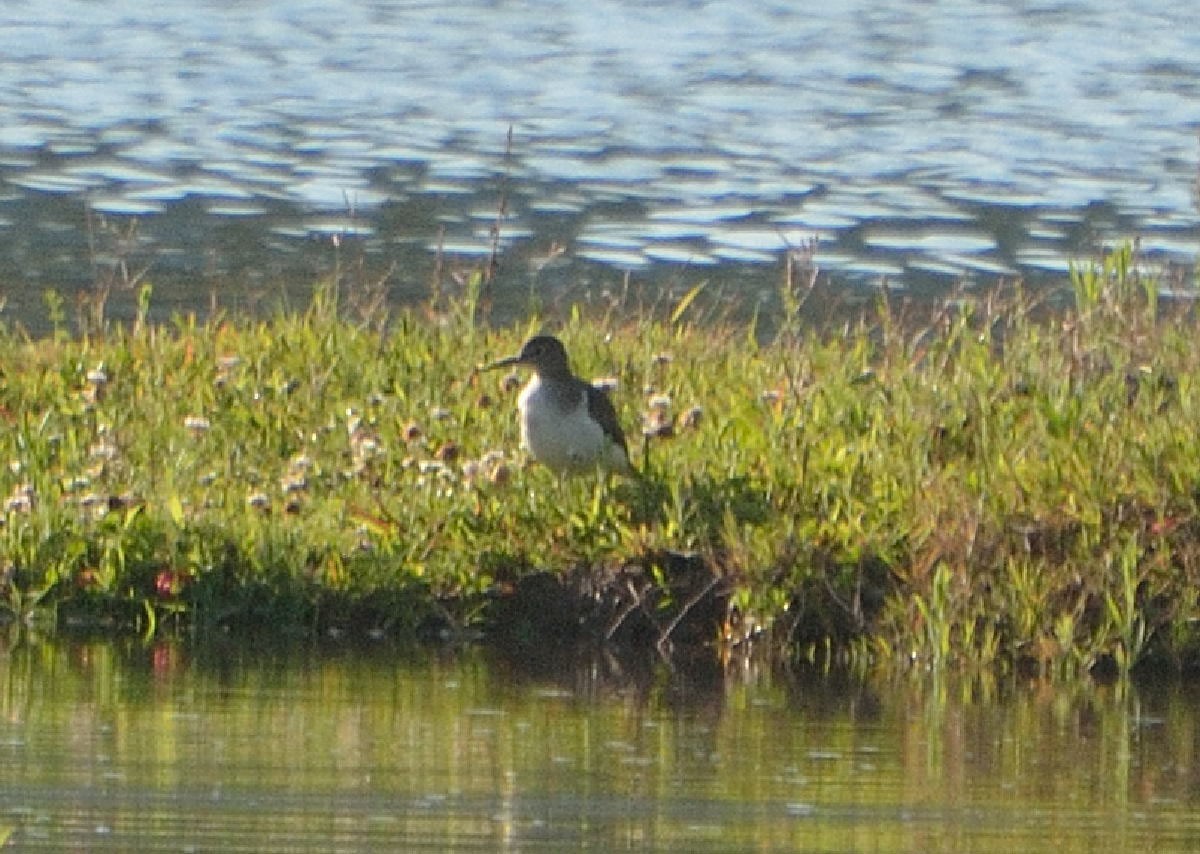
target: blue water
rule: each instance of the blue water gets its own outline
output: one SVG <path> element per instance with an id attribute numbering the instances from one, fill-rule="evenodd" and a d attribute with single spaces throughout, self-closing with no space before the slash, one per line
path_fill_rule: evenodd
<path id="1" fill-rule="evenodd" d="M 420 296 L 438 250 L 469 265 L 489 253 L 498 221 L 504 287 L 523 298 L 531 283 L 552 293 L 575 283 L 606 287 L 626 275 L 687 286 L 709 276 L 766 292 L 775 289 L 784 253 L 816 238 L 820 268 L 835 288 L 888 284 L 920 291 L 1020 277 L 1051 281 L 1105 243 L 1136 236 L 1169 283 L 1186 283 L 1200 247 L 1200 220 L 1193 195 L 1200 145 L 1200 31 L 1185 4 L 1161 0 L 1132 5 L 1111 0 L 901 3 L 596 2 L 289 2 L 37 0 L 0 7 L 0 280 L 12 312 L 35 311 L 43 287 L 92 287 L 119 257 L 177 284 L 172 299 L 206 305 L 210 291 L 291 281 L 331 263 L 333 237 L 390 275 L 394 297 Z M 120 231 L 136 216 L 136 235 Z"/>

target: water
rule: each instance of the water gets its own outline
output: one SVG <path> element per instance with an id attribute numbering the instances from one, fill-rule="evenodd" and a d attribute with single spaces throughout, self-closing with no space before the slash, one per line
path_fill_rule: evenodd
<path id="1" fill-rule="evenodd" d="M 662 665 L 635 666 L 600 655 L 537 662 L 480 651 L 399 651 L 391 648 L 271 649 L 260 644 L 26 642 L 0 646 L 0 835 L 20 851 L 500 850 L 823 851 L 1183 851 L 1200 845 L 1200 771 L 1195 748 L 1200 700 L 1195 686 L 1102 687 L 1089 684 L 1055 690 L 1035 682 L 965 685 L 928 679 L 872 682 L 796 677 L 765 671 L 670 670 Z"/>
<path id="2" fill-rule="evenodd" d="M 1200 121 L 1200 34 L 1187 7 L 1171 0 L 1050 0 L 811 4 L 722 2 L 441 2 L 169 0 L 150 5 L 122 0 L 37 0 L 0 7 L 0 280 L 9 314 L 28 322 L 44 315 L 41 291 L 126 283 L 148 266 L 160 308 L 245 307 L 353 261 L 367 280 L 383 277 L 396 301 L 427 294 L 439 244 L 455 265 L 474 265 L 489 253 L 500 206 L 501 294 L 519 312 L 533 289 L 544 299 L 566 299 L 620 285 L 624 274 L 662 290 L 710 280 L 753 300 L 776 289 L 786 249 L 819 239 L 819 261 L 833 288 L 849 291 L 880 282 L 926 294 L 1021 275 L 1036 281 L 1061 279 L 1070 258 L 1089 255 L 1102 242 L 1137 235 L 1171 284 L 1185 281 L 1200 249 L 1200 220 L 1192 196 Z M 128 313 L 133 298 L 117 287 L 113 311 Z"/>

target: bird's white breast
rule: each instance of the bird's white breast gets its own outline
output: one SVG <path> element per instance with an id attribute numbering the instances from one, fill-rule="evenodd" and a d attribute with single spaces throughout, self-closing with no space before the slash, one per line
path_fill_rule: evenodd
<path id="1" fill-rule="evenodd" d="M 518 405 L 521 415 L 521 444 L 538 461 L 556 471 L 581 472 L 599 465 L 620 469 L 628 464 L 623 455 L 605 434 L 600 425 L 589 416 L 585 393 L 581 389 L 576 403 L 564 409 L 561 402 L 552 396 L 536 375 L 527 384 L 518 398 Z"/>

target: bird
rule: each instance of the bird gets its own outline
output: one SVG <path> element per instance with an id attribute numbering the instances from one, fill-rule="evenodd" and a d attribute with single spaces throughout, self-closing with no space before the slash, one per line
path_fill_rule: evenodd
<path id="1" fill-rule="evenodd" d="M 596 469 L 622 474 L 633 474 L 626 442 L 614 406 L 605 392 L 572 373 L 566 348 L 558 338 L 545 334 L 535 336 L 526 341 L 518 354 L 485 365 L 485 370 L 514 366 L 532 368 L 533 375 L 520 393 L 517 404 L 520 415 L 521 446 L 537 461 L 558 474 L 577 474 Z"/>

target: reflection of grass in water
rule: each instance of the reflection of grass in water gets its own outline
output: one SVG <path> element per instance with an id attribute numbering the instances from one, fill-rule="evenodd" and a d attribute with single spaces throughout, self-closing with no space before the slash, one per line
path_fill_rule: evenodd
<path id="1" fill-rule="evenodd" d="M 719 318 L 696 324 L 695 292 L 660 321 L 629 309 L 565 321 L 559 331 L 583 375 L 612 374 L 627 430 L 640 414 L 651 440 L 644 479 L 608 483 L 588 477 L 561 480 L 519 459 L 512 378 L 477 374 L 475 366 L 512 349 L 537 325 L 495 330 L 480 326 L 478 305 L 449 302 L 432 322 L 413 312 L 352 322 L 333 288 L 320 290 L 307 310 L 268 318 L 192 321 L 30 341 L 9 330 L 0 339 L 6 492 L 2 594 L 9 612 L 151 628 L 158 622 L 405 633 L 432 625 L 465 631 L 483 622 L 499 598 L 541 570 L 603 569 L 601 629 L 635 618 L 662 642 L 690 615 L 705 613 L 708 638 L 726 647 L 765 637 L 814 657 L 853 655 L 858 661 L 1032 663 L 1066 673 L 1108 662 L 1122 669 L 1150 655 L 1191 661 L 1198 647 L 1194 623 L 1198 568 L 1200 452 L 1194 438 L 1200 370 L 1191 315 L 1164 317 L 1127 250 L 1074 275 L 1076 306 L 1040 319 L 1022 294 L 960 298 L 932 308 L 920 323 L 882 302 L 864 319 L 835 328 L 805 330 L 792 287 L 773 342 Z"/>

